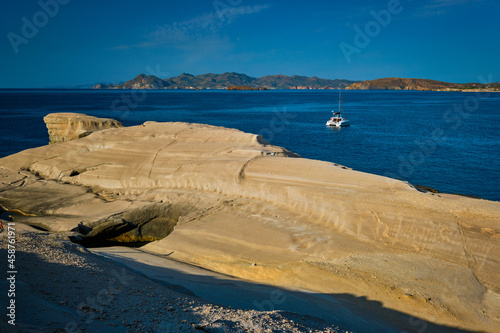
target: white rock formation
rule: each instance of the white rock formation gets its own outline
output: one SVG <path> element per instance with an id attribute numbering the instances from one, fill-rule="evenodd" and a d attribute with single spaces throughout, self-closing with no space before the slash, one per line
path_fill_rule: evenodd
<path id="1" fill-rule="evenodd" d="M 113 119 L 106 119 L 75 113 L 52 113 L 43 118 L 48 130 L 50 143 L 63 142 L 81 138 L 86 136 L 93 132 L 108 128 L 113 128 L 122 127 L 121 123 Z"/>
<path id="2" fill-rule="evenodd" d="M 92 222 L 124 211 L 154 203 L 192 207 L 179 220 L 173 232 L 166 238 L 146 245 L 144 249 L 226 274 L 265 283 L 331 294 L 347 294 L 380 302 L 386 307 L 442 325 L 494 332 L 500 330 L 500 203 L 446 194 L 421 193 L 405 182 L 355 171 L 332 163 L 302 159 L 280 147 L 271 146 L 258 136 L 230 129 L 197 124 L 148 122 L 141 126 L 107 129 L 78 140 L 27 150 L 0 160 L 0 203 L 7 208 L 37 215 L 28 219 L 30 223 L 60 231 L 73 229 L 80 221 Z M 372 310 L 382 306 L 369 303 Z M 386 312 L 378 313 L 393 321 Z"/>

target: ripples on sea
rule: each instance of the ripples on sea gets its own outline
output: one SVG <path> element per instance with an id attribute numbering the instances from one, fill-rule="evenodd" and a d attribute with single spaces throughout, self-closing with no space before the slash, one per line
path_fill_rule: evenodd
<path id="1" fill-rule="evenodd" d="M 483 94 L 452 92 L 383 91 L 343 91 L 345 112 L 352 125 L 343 129 L 327 128 L 324 123 L 329 119 L 332 109 L 338 108 L 338 90 L 288 91 L 141 91 L 49 90 L 0 90 L 0 114 L 1 132 L 0 158 L 22 150 L 47 144 L 48 136 L 42 117 L 51 112 L 75 112 L 117 119 L 127 126 L 140 124 L 149 120 L 194 122 L 234 128 L 261 135 L 273 144 L 282 146 L 307 158 L 335 162 L 358 170 L 401 179 L 414 184 L 430 186 L 442 192 L 467 194 L 500 201 L 500 93 Z"/>

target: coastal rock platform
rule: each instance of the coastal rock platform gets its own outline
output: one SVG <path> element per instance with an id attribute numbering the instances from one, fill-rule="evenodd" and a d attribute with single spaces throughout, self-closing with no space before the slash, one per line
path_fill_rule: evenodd
<path id="1" fill-rule="evenodd" d="M 406 182 L 356 171 L 331 163 L 305 159 L 283 148 L 271 145 L 259 136 L 232 129 L 199 124 L 147 122 L 139 126 L 110 128 L 97 131 L 83 138 L 28 150 L 0 159 L 0 204 L 4 209 L 17 212 L 16 220 L 53 232 L 64 233 L 85 246 L 100 245 L 106 242 L 125 244 L 147 242 L 141 250 L 249 281 L 341 298 L 351 297 L 350 302 L 376 314 L 378 320 L 390 323 L 395 330 L 417 331 L 424 325 L 437 331 L 456 328 L 492 332 L 500 330 L 500 203 L 448 194 L 421 192 Z"/>

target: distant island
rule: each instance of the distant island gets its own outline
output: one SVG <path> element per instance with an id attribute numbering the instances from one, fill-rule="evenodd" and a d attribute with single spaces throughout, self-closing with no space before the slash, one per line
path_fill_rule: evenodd
<path id="1" fill-rule="evenodd" d="M 345 87 L 357 81 L 338 79 L 332 80 L 315 77 L 275 75 L 271 75 L 258 78 L 251 77 L 247 75 L 238 73 L 230 73 L 216 74 L 210 73 L 195 76 L 191 74 L 184 73 L 175 77 L 165 79 L 161 79 L 153 75 L 149 75 L 141 74 L 129 81 L 117 85 L 109 84 L 98 84 L 92 87 L 94 89 L 189 89 L 193 90 L 210 89 L 226 89 L 230 87 L 247 87 L 261 90 L 270 89 L 337 89 L 341 84 Z"/>
<path id="2" fill-rule="evenodd" d="M 500 91 L 500 82 L 484 84 L 480 83 L 451 83 L 426 79 L 400 78 L 385 78 L 363 81 L 355 81 L 343 79 L 324 79 L 316 77 L 277 75 L 272 75 L 255 78 L 244 74 L 231 72 L 231 73 L 216 74 L 210 73 L 195 76 L 191 74 L 184 73 L 175 77 L 164 79 L 158 78 L 157 76 L 141 74 L 129 81 L 119 84 L 102 83 L 94 85 L 91 89 L 187 89 L 191 90 L 214 89 L 241 90 L 295 89 L 301 90 L 312 89 L 336 89 L 340 86 L 350 90 L 408 90 L 431 91 Z"/>
<path id="3" fill-rule="evenodd" d="M 500 82 L 492 83 L 488 84 L 474 83 L 458 84 L 426 79 L 394 78 L 382 78 L 380 79 L 362 81 L 353 83 L 346 87 L 346 89 L 353 90 L 408 90 L 431 91 L 486 91 L 484 90 L 493 91 L 500 91 Z"/>

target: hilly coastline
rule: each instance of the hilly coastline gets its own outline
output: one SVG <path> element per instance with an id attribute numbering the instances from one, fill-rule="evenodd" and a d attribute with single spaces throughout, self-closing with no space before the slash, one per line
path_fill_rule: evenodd
<path id="1" fill-rule="evenodd" d="M 461 84 L 425 79 L 416 79 L 391 77 L 393 78 L 385 78 L 356 82 L 351 84 L 345 89 L 354 90 L 408 90 L 431 91 L 475 91 L 479 90 L 496 91 L 500 91 L 500 83 L 480 84 L 482 83 L 469 83 Z"/>
<path id="2" fill-rule="evenodd" d="M 339 79 L 332 80 L 315 77 L 275 75 L 266 76 L 259 78 L 255 78 L 244 74 L 236 73 L 230 73 L 216 74 L 210 73 L 195 76 L 191 74 L 184 73 L 175 77 L 165 79 L 161 79 L 153 75 L 140 74 L 135 78 L 124 83 L 115 85 L 111 84 L 96 84 L 92 89 L 190 89 L 194 90 L 205 89 L 225 89 L 235 86 L 244 86 L 254 88 L 277 89 L 332 89 L 337 88 L 340 84 L 347 86 L 355 81 Z"/>
<path id="3" fill-rule="evenodd" d="M 348 86 L 346 89 L 355 90 L 453 90 L 458 89 L 462 85 L 439 81 L 424 79 L 393 78 L 382 78 L 380 79 L 363 81 L 354 83 Z"/>
<path id="4" fill-rule="evenodd" d="M 251 77 L 245 74 L 231 72 L 231 73 L 216 74 L 210 73 L 195 76 L 191 74 L 185 73 L 175 77 L 163 79 L 153 75 L 140 74 L 133 79 L 119 84 L 102 83 L 94 85 L 91 89 L 176 89 L 199 90 L 205 89 L 250 90 L 291 89 L 337 89 L 340 85 L 350 90 L 408 90 L 431 91 L 500 91 L 500 82 L 486 84 L 478 83 L 452 83 L 427 79 L 401 78 L 396 77 L 362 81 L 355 81 L 343 79 L 324 79 L 316 77 L 276 75 L 270 75 L 259 78 Z"/>

